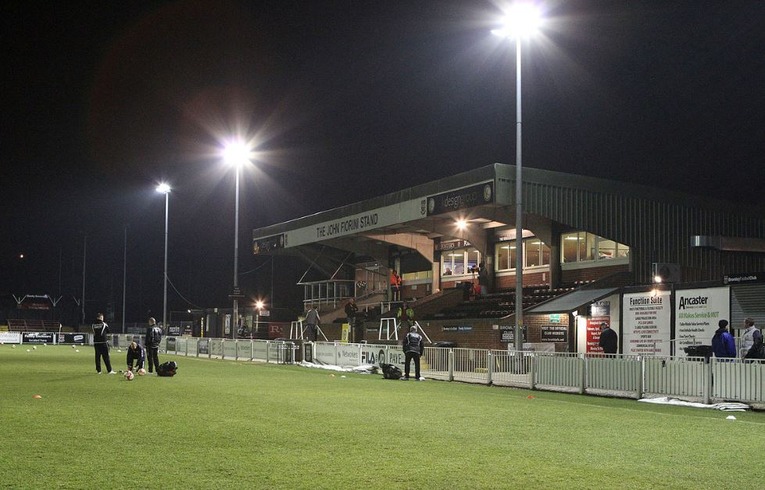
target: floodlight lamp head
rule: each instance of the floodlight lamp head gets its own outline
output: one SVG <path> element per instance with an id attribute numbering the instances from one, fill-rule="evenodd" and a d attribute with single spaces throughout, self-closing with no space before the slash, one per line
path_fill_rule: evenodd
<path id="1" fill-rule="evenodd" d="M 157 186 L 156 191 L 159 193 L 165 194 L 169 194 L 171 190 L 170 186 L 166 183 L 161 183 Z"/>
<path id="2" fill-rule="evenodd" d="M 492 34 L 503 37 L 518 38 L 529 37 L 538 31 L 541 24 L 542 19 L 540 11 L 533 3 L 524 2 L 514 3 L 507 15 L 501 28 L 492 30 Z"/>
<path id="3" fill-rule="evenodd" d="M 248 146 L 240 142 L 233 142 L 226 145 L 223 151 L 224 160 L 227 164 L 240 167 L 249 162 L 251 158 L 251 151 Z"/>

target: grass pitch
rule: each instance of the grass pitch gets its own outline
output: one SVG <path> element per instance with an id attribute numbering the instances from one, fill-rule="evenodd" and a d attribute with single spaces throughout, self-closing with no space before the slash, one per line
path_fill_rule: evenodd
<path id="1" fill-rule="evenodd" d="M 765 412 L 736 413 L 639 403 L 632 401 L 432 381 L 384 381 L 381 376 L 332 372 L 302 367 L 161 356 L 161 361 L 176 360 L 180 367 L 175 378 L 144 376 L 129 382 L 119 375 L 95 375 L 93 347 L 43 346 L 39 347 L 0 345 L 0 407 L 4 436 L 0 449 L 0 488 L 138 488 L 157 489 L 224 488 L 369 489 L 516 488 L 761 488 L 760 471 L 765 445 Z M 111 352 L 114 369 L 124 369 L 125 353 Z"/>

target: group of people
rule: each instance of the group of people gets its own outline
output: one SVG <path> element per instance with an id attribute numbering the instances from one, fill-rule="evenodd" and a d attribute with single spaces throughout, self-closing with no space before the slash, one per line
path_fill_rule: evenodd
<path id="1" fill-rule="evenodd" d="M 763 336 L 760 330 L 756 326 L 753 318 L 746 318 L 744 322 L 745 329 L 742 334 L 740 349 L 737 353 L 735 340 L 733 336 L 728 330 L 729 321 L 723 319 L 718 322 L 718 327 L 712 339 L 712 350 L 715 357 L 722 358 L 732 358 L 739 357 L 745 359 L 765 359 L 765 346 L 763 346 Z"/>
<path id="2" fill-rule="evenodd" d="M 746 318 L 744 322 L 745 329 L 742 334 L 740 348 L 737 352 L 735 339 L 728 329 L 729 322 L 723 319 L 718 322 L 718 328 L 715 332 L 712 339 L 712 351 L 715 357 L 722 358 L 765 359 L 765 347 L 762 333 L 756 326 L 753 318 Z M 602 349 L 604 354 L 616 354 L 618 349 L 618 335 L 605 321 L 601 326 L 599 345 Z"/>
<path id="3" fill-rule="evenodd" d="M 163 332 L 161 327 L 157 324 L 155 318 L 149 318 L 143 345 L 133 340 L 127 350 L 126 362 L 128 371 L 143 369 L 146 358 L 148 357 L 148 372 L 152 373 L 159 368 L 158 352 Z M 98 313 L 95 322 L 91 325 L 94 337 L 95 363 L 97 374 L 102 374 L 102 360 L 108 374 L 116 374 L 112 368 L 109 351 L 109 326 L 104 320 L 104 313 Z"/>

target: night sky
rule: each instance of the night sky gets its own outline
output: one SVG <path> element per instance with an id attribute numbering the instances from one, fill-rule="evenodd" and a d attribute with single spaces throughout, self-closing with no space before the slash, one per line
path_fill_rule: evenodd
<path id="1" fill-rule="evenodd" d="M 302 293 L 293 286 L 307 265 L 248 254 L 252 229 L 344 205 L 496 162 L 515 163 L 515 43 L 489 34 L 502 19 L 503 2 L 469 0 L 349 1 L 227 1 L 183 0 L 179 1 L 5 2 L 0 6 L 2 53 L 0 295 L 48 294 L 64 298 L 81 297 L 83 262 L 88 316 L 110 307 L 121 319 L 123 263 L 127 263 L 127 322 L 143 321 L 148 313 L 161 316 L 164 242 L 164 197 L 153 190 L 161 180 L 171 184 L 169 246 L 170 310 L 228 305 L 233 272 L 234 172 L 223 165 L 218 151 L 227 140 L 239 134 L 257 146 L 255 164 L 241 174 L 239 283 L 249 296 L 271 295 L 276 306 L 295 306 Z M 523 44 L 523 166 L 633 182 L 761 207 L 765 190 L 765 57 L 765 2 L 644 1 L 608 0 L 539 2 L 546 19 L 540 34 Z"/>

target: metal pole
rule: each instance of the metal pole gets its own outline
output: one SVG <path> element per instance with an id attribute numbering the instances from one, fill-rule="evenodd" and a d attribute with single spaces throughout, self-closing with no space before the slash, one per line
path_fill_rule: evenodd
<path id="1" fill-rule="evenodd" d="M 240 168 L 238 164 L 236 167 L 235 206 L 235 221 L 234 244 L 234 264 L 233 287 L 233 315 L 231 328 L 232 332 L 232 339 L 236 339 L 236 330 L 238 327 L 238 297 L 239 293 L 238 288 L 238 245 L 239 223 L 239 192 Z"/>
<path id="2" fill-rule="evenodd" d="M 167 293 L 168 271 L 168 227 L 169 219 L 168 221 L 169 213 L 169 191 L 164 194 L 166 198 L 165 215 L 165 230 L 164 253 L 164 274 L 163 297 L 163 328 L 167 330 Z"/>
<path id="3" fill-rule="evenodd" d="M 123 259 L 123 277 L 122 314 L 122 333 L 125 333 L 125 327 L 126 305 L 126 269 L 127 247 L 127 224 L 124 227 L 124 236 Z"/>
<path id="4" fill-rule="evenodd" d="M 522 205 L 522 138 L 521 83 L 521 36 L 516 36 L 516 43 L 516 165 L 516 283 L 515 306 L 515 347 L 517 351 L 522 348 L 523 306 L 523 246 Z"/>
<path id="5" fill-rule="evenodd" d="M 84 325 L 86 320 L 85 297 L 85 288 L 86 266 L 86 262 L 87 240 L 87 235 L 84 236 L 83 251 L 83 258 L 82 281 L 82 295 L 81 304 L 82 324 Z"/>

